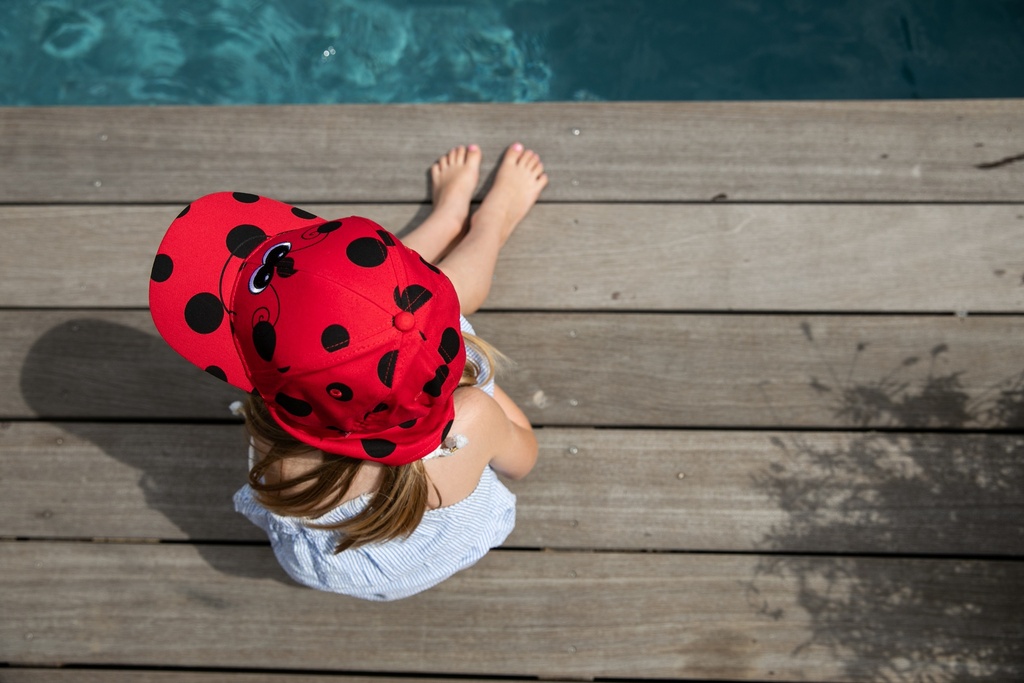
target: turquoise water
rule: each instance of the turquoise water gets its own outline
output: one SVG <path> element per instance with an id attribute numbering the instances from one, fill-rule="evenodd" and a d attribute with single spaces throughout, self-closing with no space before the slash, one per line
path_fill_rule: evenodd
<path id="1" fill-rule="evenodd" d="M 0 105 L 67 105 L 429 102 L 619 100 L 715 100 L 1024 97 L 1024 0 L 294 0 L 0 0 Z"/>

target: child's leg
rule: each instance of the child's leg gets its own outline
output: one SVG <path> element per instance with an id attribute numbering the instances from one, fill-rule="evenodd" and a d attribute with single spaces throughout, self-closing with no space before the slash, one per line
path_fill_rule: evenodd
<path id="1" fill-rule="evenodd" d="M 462 313 L 467 315 L 474 312 L 481 306 L 489 292 L 499 251 L 519 223 L 533 206 L 548 180 L 538 155 L 517 143 L 507 149 L 500 164 L 493 186 L 484 199 L 480 207 L 472 216 L 468 233 L 438 265 L 451 280 L 459 296 Z"/>
<path id="2" fill-rule="evenodd" d="M 430 170 L 432 185 L 433 211 L 424 222 L 402 237 L 402 243 L 413 249 L 429 262 L 434 262 L 445 253 L 449 246 L 461 233 L 469 213 L 470 201 L 478 183 L 481 152 L 475 144 L 468 147 L 460 146 L 452 149 L 433 164 Z"/>

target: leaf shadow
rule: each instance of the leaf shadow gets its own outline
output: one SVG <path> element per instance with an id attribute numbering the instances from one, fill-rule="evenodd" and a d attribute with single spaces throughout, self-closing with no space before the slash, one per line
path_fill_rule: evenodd
<path id="1" fill-rule="evenodd" d="M 777 457 L 753 479 L 753 485 L 785 514 L 759 544 L 764 553 L 747 588 L 748 602 L 765 618 L 782 619 L 786 610 L 763 599 L 759 585 L 780 578 L 796 587 L 796 601 L 809 620 L 809 637 L 792 655 L 797 657 L 816 649 L 840 664 L 848 680 L 913 681 L 1023 680 L 1024 671 L 1024 566 L 1015 560 L 1024 554 L 1024 439 L 1019 432 L 1024 423 L 1024 371 L 979 392 L 965 389 L 966 371 L 939 371 L 937 360 L 950 349 L 941 343 L 925 354 L 905 358 L 887 374 L 865 379 L 856 377 L 856 367 L 868 344 L 857 344 L 845 374 L 826 364 L 821 376 L 808 377 L 811 390 L 831 404 L 834 417 L 860 430 L 849 434 L 800 434 L 769 439 Z M 804 322 L 803 335 L 814 348 L 814 331 Z"/>

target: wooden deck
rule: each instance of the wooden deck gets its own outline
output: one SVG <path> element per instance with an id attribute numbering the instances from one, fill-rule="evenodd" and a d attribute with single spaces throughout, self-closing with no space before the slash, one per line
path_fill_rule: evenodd
<path id="1" fill-rule="evenodd" d="M 385 683 L 452 680 L 1017 681 L 1024 679 L 1024 201 L 1024 101 L 592 104 L 0 110 L 0 383 L 0 670 L 4 683 L 120 682 L 169 683 Z M 231 510 L 230 496 L 244 479 L 243 435 L 226 410 L 234 392 L 175 356 L 156 335 L 145 307 L 151 258 L 166 226 L 185 202 L 212 190 L 233 189 L 269 194 L 331 217 L 363 213 L 398 231 L 425 216 L 426 170 L 437 154 L 460 141 L 481 143 L 489 172 L 501 147 L 518 137 L 542 153 L 553 182 L 504 252 L 488 308 L 473 318 L 478 330 L 519 362 L 504 384 L 540 428 L 541 460 L 531 476 L 511 487 L 519 497 L 519 524 L 505 546 L 436 589 L 398 603 L 372 604 L 298 588 L 278 568 L 260 532 Z"/>

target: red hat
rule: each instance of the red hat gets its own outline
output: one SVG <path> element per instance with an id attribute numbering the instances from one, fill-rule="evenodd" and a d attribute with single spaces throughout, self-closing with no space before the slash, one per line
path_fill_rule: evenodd
<path id="1" fill-rule="evenodd" d="M 396 465 L 410 463 L 432 452 L 443 442 L 454 417 L 453 397 L 466 361 L 460 326 L 460 307 L 455 290 L 446 276 L 372 221 L 358 217 L 327 221 L 279 201 L 244 193 L 216 193 L 197 200 L 184 209 L 168 229 L 154 261 L 150 285 L 150 309 L 158 331 L 172 348 L 192 363 L 236 387 L 259 394 L 280 426 L 300 441 L 330 453 Z"/>

